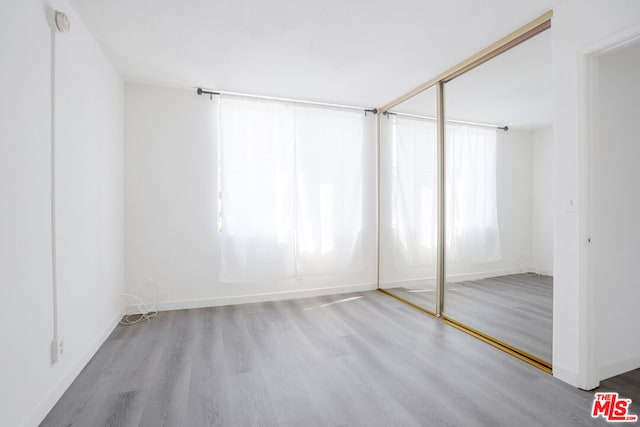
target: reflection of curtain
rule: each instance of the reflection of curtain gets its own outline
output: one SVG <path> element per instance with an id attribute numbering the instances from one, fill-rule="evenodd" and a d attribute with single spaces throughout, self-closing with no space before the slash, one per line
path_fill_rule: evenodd
<path id="1" fill-rule="evenodd" d="M 446 200 L 447 224 L 446 231 L 448 263 L 481 263 L 495 261 L 500 258 L 500 242 L 497 211 L 496 188 L 496 130 L 491 128 L 446 123 Z"/>
<path id="2" fill-rule="evenodd" d="M 400 116 L 393 116 L 394 122 L 392 144 L 392 173 L 393 181 L 392 190 L 393 194 L 392 223 L 393 234 L 400 261 L 399 265 L 424 266 L 435 264 L 437 239 L 437 177 L 436 164 L 437 130 L 435 122 Z"/>
<path id="3" fill-rule="evenodd" d="M 363 141 L 364 115 L 358 111 L 333 110 L 267 101 L 222 97 L 220 102 L 221 258 L 220 281 L 234 283 L 254 283 L 272 280 L 354 272 L 362 269 L 363 187 L 363 169 L 364 147 Z"/>
<path id="4" fill-rule="evenodd" d="M 448 264 L 462 263 L 469 264 L 494 261 L 500 258 L 500 244 L 497 214 L 496 187 L 496 130 L 487 128 L 447 123 L 446 208 L 446 248 Z M 436 159 L 437 136 L 436 123 L 432 121 L 396 116 L 393 128 L 392 149 L 392 225 L 396 254 L 396 264 L 417 267 L 435 266 L 437 242 L 437 182 Z"/>

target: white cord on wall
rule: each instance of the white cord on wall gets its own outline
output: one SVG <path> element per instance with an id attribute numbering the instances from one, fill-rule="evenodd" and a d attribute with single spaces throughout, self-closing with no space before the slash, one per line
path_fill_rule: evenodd
<path id="1" fill-rule="evenodd" d="M 120 322 L 123 325 L 130 325 L 138 323 L 142 321 L 148 321 L 153 317 L 157 316 L 158 312 L 157 308 L 160 300 L 160 287 L 154 279 L 147 279 L 136 288 L 138 294 L 146 288 L 154 287 L 154 299 L 150 302 L 146 302 L 136 294 L 123 293 L 122 296 L 134 301 L 134 308 L 125 312 Z"/>
<path id="2" fill-rule="evenodd" d="M 55 31 L 51 31 L 51 35 L 50 82 L 51 86 L 50 109 L 50 200 L 51 260 L 52 292 L 53 337 L 53 342 L 56 343 L 59 338 L 58 325 L 58 303 L 57 276 L 56 265 L 57 267 L 56 250 L 56 203 L 55 192 L 56 184 L 55 180 L 56 172 L 55 168 L 56 164 L 55 149 L 55 124 L 56 120 L 55 111 L 55 42 L 56 38 Z M 57 360 L 57 349 L 52 349 L 52 360 L 55 364 Z"/>
<path id="3" fill-rule="evenodd" d="M 65 33 L 70 31 L 70 23 L 68 18 L 63 12 L 57 11 L 53 11 L 53 25 L 51 33 L 50 64 L 50 206 L 51 250 L 52 302 L 52 314 L 53 338 L 51 344 L 51 359 L 52 363 L 57 363 L 62 352 L 62 344 L 59 332 L 59 320 L 57 268 L 57 259 L 56 198 L 56 107 L 56 33 Z"/>

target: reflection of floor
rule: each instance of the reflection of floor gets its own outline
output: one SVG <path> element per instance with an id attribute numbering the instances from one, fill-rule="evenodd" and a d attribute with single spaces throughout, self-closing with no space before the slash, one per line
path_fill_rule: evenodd
<path id="1" fill-rule="evenodd" d="M 517 274 L 470 281 L 452 283 L 447 286 L 445 305 L 445 315 L 546 361 L 551 361 L 552 341 L 552 277 L 533 274 Z M 435 292 L 432 288 L 423 290 L 402 288 L 395 288 L 388 291 L 433 311 L 435 307 Z"/>

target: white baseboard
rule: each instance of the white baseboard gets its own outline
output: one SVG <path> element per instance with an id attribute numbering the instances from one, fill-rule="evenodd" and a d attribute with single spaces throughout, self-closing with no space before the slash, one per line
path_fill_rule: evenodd
<path id="1" fill-rule="evenodd" d="M 607 379 L 618 375 L 635 369 L 640 368 L 640 355 L 636 355 L 636 356 L 624 358 L 611 363 L 607 363 L 600 367 L 599 371 L 599 375 L 601 380 Z"/>
<path id="2" fill-rule="evenodd" d="M 530 270 L 518 268 L 510 268 L 508 269 L 504 269 L 491 271 L 464 273 L 447 275 L 447 282 L 456 282 L 473 280 L 477 280 L 506 275 L 528 273 Z M 424 277 L 426 278 L 410 279 L 406 280 L 386 281 L 380 283 L 382 289 L 387 289 L 406 286 L 410 286 L 418 284 L 423 285 L 430 285 L 435 286 L 435 278 L 431 277 Z"/>
<path id="3" fill-rule="evenodd" d="M 495 277 L 507 275 L 518 274 L 522 274 L 527 272 L 529 270 L 515 267 L 515 268 L 504 269 L 491 271 L 481 272 L 466 273 L 447 275 L 447 282 L 456 282 L 472 280 L 478 280 Z"/>
<path id="4" fill-rule="evenodd" d="M 68 370 L 63 376 L 44 401 L 39 404 L 36 409 L 27 420 L 24 425 L 27 426 L 35 426 L 39 425 L 73 382 L 113 331 L 123 316 L 119 314 L 111 320 L 101 334 L 97 338 L 73 365 Z"/>
<path id="5" fill-rule="evenodd" d="M 262 302 L 330 295 L 375 290 L 378 286 L 374 283 L 361 284 L 324 288 L 319 288 L 278 292 L 233 296 L 200 299 L 178 300 L 158 303 L 158 310 L 162 311 L 197 308 L 202 308 L 231 305 Z M 135 307 L 129 306 L 126 310 L 135 310 Z"/>
<path id="6" fill-rule="evenodd" d="M 383 289 L 388 289 L 400 287 L 407 287 L 418 286 L 422 287 L 427 286 L 431 286 L 435 288 L 436 283 L 435 278 L 427 277 L 425 278 L 411 279 L 403 280 L 385 281 L 380 283 L 380 287 Z"/>
<path id="7" fill-rule="evenodd" d="M 578 379 L 578 373 L 570 370 L 558 364 L 554 363 L 552 368 L 554 377 L 572 386 L 577 387 L 579 382 Z"/>
<path id="8" fill-rule="evenodd" d="M 527 270 L 527 272 L 534 273 L 541 275 L 548 276 L 553 276 L 553 272 L 542 269 L 531 268 Z"/>

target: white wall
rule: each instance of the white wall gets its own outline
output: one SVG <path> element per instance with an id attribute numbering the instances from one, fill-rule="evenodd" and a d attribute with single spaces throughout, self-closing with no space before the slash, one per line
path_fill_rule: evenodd
<path id="1" fill-rule="evenodd" d="M 533 130 L 532 141 L 533 160 L 532 181 L 533 186 L 532 193 L 532 222 L 531 245 L 531 270 L 540 274 L 553 275 L 553 132 L 551 127 Z"/>
<path id="2" fill-rule="evenodd" d="M 594 159 L 597 172 L 594 182 L 595 199 L 594 208 L 597 212 L 593 232 L 593 267 L 594 298 L 596 302 L 595 321 L 596 360 L 599 378 L 604 379 L 640 367 L 640 342 L 635 331 L 640 330 L 640 311 L 638 305 L 640 294 L 637 263 L 640 258 L 640 225 L 638 221 L 640 210 L 640 169 L 637 164 L 640 157 L 640 138 L 637 126 L 640 116 L 638 105 L 640 97 L 640 82 L 637 77 L 640 66 L 640 43 L 598 58 L 597 96 L 598 100 L 596 114 L 599 129 Z"/>
<path id="3" fill-rule="evenodd" d="M 587 74 L 582 65 L 585 51 L 601 41 L 633 26 L 640 25 L 640 3 L 633 0 L 602 1 L 598 0 L 566 0 L 557 4 L 552 23 L 552 41 L 554 109 L 554 224 L 554 319 L 553 356 L 554 376 L 574 385 L 592 389 L 598 383 L 594 380 L 588 353 L 589 344 L 593 331 L 589 326 L 593 319 L 586 303 L 589 294 L 586 276 L 586 204 L 582 203 L 585 196 L 587 178 L 586 171 L 586 130 L 588 122 L 585 112 L 587 98 L 584 90 Z"/>
<path id="4" fill-rule="evenodd" d="M 365 250 L 363 271 L 349 276 L 256 284 L 227 284 L 219 282 L 219 236 L 217 230 L 217 188 L 216 149 L 213 123 L 215 104 L 206 96 L 197 96 L 194 90 L 127 84 L 125 92 L 125 175 L 126 281 L 128 290 L 135 294 L 139 285 L 148 278 L 155 279 L 165 297 L 161 305 L 162 309 L 207 306 L 375 288 L 375 188 L 371 187 L 365 195 L 366 210 L 372 214 L 366 218 L 363 246 Z M 371 155 L 364 182 L 375 182 L 375 141 L 372 134 L 367 148 Z M 375 118 L 369 116 L 372 133 L 375 127 Z"/>
<path id="5" fill-rule="evenodd" d="M 0 99 L 0 255 L 0 300 L 4 302 L 0 315 L 0 328 L 3 344 L 0 356 L 0 410 L 3 426 L 37 425 L 113 328 L 121 311 L 120 293 L 123 287 L 122 142 L 123 88 L 121 80 L 78 18 L 64 1 L 51 2 L 70 16 L 72 32 L 57 36 L 56 122 L 57 152 L 59 326 L 65 349 L 62 359 L 53 366 L 50 361 L 50 345 L 52 338 L 52 294 L 50 196 L 51 34 L 47 16 L 50 2 L 13 0 L 3 4 L 3 13 L 10 17 L 0 29 L 0 54 L 4 64 L 0 69 L 0 83 L 3 95 Z"/>

